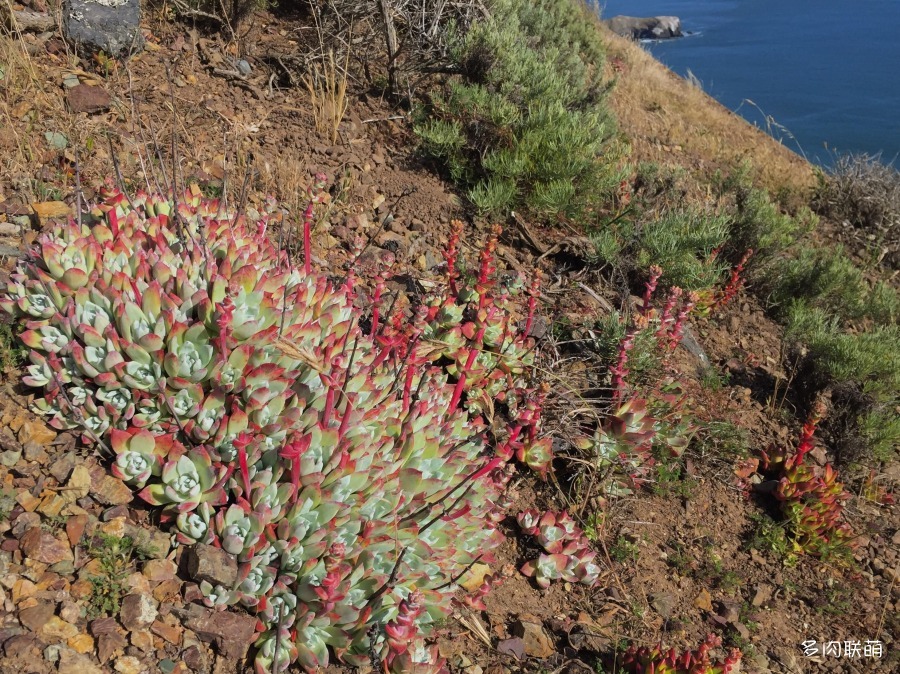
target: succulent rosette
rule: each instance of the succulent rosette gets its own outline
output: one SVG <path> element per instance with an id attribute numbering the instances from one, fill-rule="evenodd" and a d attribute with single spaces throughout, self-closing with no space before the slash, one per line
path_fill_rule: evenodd
<path id="1" fill-rule="evenodd" d="M 550 462 L 549 441 L 540 434 L 540 395 L 527 379 L 534 344 L 519 331 L 514 290 L 498 282 L 491 262 L 498 232 L 488 242 L 472 287 L 464 286 L 448 249 L 448 282 L 414 312 L 414 320 L 374 299 L 369 323 L 361 324 L 353 281 L 337 287 L 306 264 L 301 268 L 272 244 L 277 204 L 267 201 L 240 214 L 226 213 L 219 203 L 188 192 L 173 200 L 140 192 L 131 196 L 106 188 L 101 205 L 42 235 L 11 277 L 0 305 L 27 326 L 22 336 L 30 362 L 24 382 L 45 392 L 34 404 L 56 427 L 80 429 L 86 442 L 107 442 L 114 452 L 112 472 L 132 486 L 146 503 L 161 507 L 179 542 L 216 545 L 239 559 L 239 577 L 231 587 L 199 583 L 206 605 L 219 608 L 241 604 L 258 616 L 256 671 L 283 671 L 295 661 L 310 672 L 334 659 L 358 666 L 382 657 L 388 671 L 439 671 L 444 665 L 425 641 L 434 625 L 449 615 L 456 577 L 477 559 L 488 562 L 503 539 L 499 529 L 512 456 L 544 472 Z M 311 205 L 323 199 L 319 181 L 309 194 Z M 372 625 L 391 626 L 389 639 Z"/>

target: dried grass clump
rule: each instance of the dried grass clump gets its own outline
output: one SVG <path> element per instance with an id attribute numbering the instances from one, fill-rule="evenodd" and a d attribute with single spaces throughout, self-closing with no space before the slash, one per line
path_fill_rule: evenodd
<path id="1" fill-rule="evenodd" d="M 822 213 L 837 219 L 849 221 L 852 225 L 867 230 L 893 244 L 900 242 L 900 171 L 890 165 L 884 163 L 878 155 L 858 154 L 847 154 L 838 157 L 830 171 L 821 175 L 814 201 L 815 207 Z"/>

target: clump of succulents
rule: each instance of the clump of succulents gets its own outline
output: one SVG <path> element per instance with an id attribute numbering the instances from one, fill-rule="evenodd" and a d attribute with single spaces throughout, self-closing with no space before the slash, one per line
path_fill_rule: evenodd
<path id="1" fill-rule="evenodd" d="M 820 400 L 814 407 L 811 415 L 802 428 L 796 451 L 790 455 L 781 448 L 770 448 L 768 452 L 763 452 L 763 470 L 774 474 L 777 480 L 774 491 L 787 521 L 796 552 L 801 552 L 817 556 L 831 556 L 840 558 L 853 549 L 855 536 L 847 523 L 840 520 L 844 502 L 850 495 L 839 480 L 837 471 L 828 462 L 821 468 L 813 465 L 806 459 L 815 446 L 814 435 L 826 408 Z"/>
<path id="2" fill-rule="evenodd" d="M 563 580 L 592 586 L 597 583 L 600 571 L 599 565 L 595 564 L 596 553 L 591 550 L 589 541 L 573 519 L 566 512 L 556 513 L 549 511 L 542 514 L 535 510 L 528 510 L 517 515 L 517 522 L 524 533 L 535 537 L 545 552 L 540 554 L 537 559 L 528 561 L 519 569 L 525 576 L 533 578 L 540 587 L 547 588 L 553 580 Z"/>
<path id="3" fill-rule="evenodd" d="M 601 481 L 600 488 L 608 495 L 629 494 L 643 483 L 654 463 L 653 450 L 658 450 L 675 457 L 682 455 L 697 427 L 683 411 L 685 398 L 674 379 L 664 377 L 643 391 L 630 390 L 628 363 L 640 333 L 652 333 L 656 349 L 663 354 L 669 354 L 682 340 L 686 320 L 697 300 L 692 293 L 686 299 L 679 288 L 671 288 L 662 309 L 658 311 L 653 307 L 652 300 L 663 272 L 659 266 L 652 266 L 642 299 L 631 324 L 619 342 L 615 364 L 611 366 L 612 406 L 610 412 L 601 419 L 592 435 L 581 435 L 574 440 L 575 447 L 585 453 L 588 459 L 602 475 L 615 478 Z"/>
<path id="4" fill-rule="evenodd" d="M 728 674 L 739 671 L 742 654 L 739 649 L 734 649 L 722 660 L 714 661 L 710 660 L 710 651 L 721 645 L 721 639 L 711 634 L 696 650 L 686 651 L 679 655 L 674 649 L 663 651 L 661 645 L 651 648 L 630 646 L 625 653 L 620 666 L 620 671 L 630 674 Z"/>
<path id="5" fill-rule="evenodd" d="M 234 587 L 200 585 L 208 606 L 221 608 L 239 603 L 258 616 L 256 669 L 276 673 L 295 661 L 309 671 L 328 665 L 330 651 L 342 662 L 358 666 L 380 657 L 388 671 L 439 671 L 444 665 L 423 640 L 433 625 L 448 615 L 458 576 L 476 560 L 488 561 L 503 537 L 497 528 L 513 455 L 538 468 L 546 465 L 546 441 L 538 437 L 542 392 L 524 385 L 532 348 L 511 319 L 509 292 L 495 280 L 489 244 L 470 288 L 451 265 L 448 290 L 409 319 L 398 312 L 361 329 L 351 281 L 337 288 L 309 268 L 309 232 L 304 230 L 305 266 L 299 270 L 271 241 L 271 205 L 237 215 L 190 192 L 173 199 L 141 193 L 131 196 L 107 187 L 100 204 L 82 218 L 45 232 L 12 276 L 0 305 L 23 321 L 30 362 L 25 382 L 44 391 L 34 405 L 58 428 L 75 430 L 112 453 L 113 472 L 134 487 L 145 502 L 158 506 L 181 542 L 217 545 L 237 558 L 240 570 Z M 311 192 L 305 230 L 322 184 L 320 177 Z M 499 400 L 504 414 L 492 413 Z"/>

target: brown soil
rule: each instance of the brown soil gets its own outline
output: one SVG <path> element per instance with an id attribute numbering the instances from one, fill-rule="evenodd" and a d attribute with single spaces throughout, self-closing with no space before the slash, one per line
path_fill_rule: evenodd
<path id="1" fill-rule="evenodd" d="M 439 261 L 450 218 L 466 218 L 472 247 L 489 223 L 471 218 L 457 192 L 418 159 L 408 116 L 374 94 L 355 91 L 335 144 L 316 129 L 304 88 L 270 89 L 266 55 L 289 53 L 302 33 L 296 23 L 260 14 L 242 55 L 254 68 L 246 82 L 217 77 L 212 69 L 234 56 L 227 43 L 180 24 L 150 20 L 149 49 L 124 67 L 103 74 L 95 63 L 76 60 L 59 39 L 0 37 L 0 61 L 12 64 L 0 89 L 0 223 L 11 223 L 34 202 L 74 201 L 75 158 L 82 183 L 89 187 L 115 172 L 105 134 L 109 129 L 122 174 L 137 187 L 146 181 L 135 149 L 155 133 L 165 162 L 174 127 L 184 182 L 215 186 L 224 178 L 234 188 L 251 165 L 250 203 L 274 193 L 289 210 L 286 221 L 296 221 L 310 177 L 319 170 L 330 176 L 332 201 L 317 225 L 314 243 L 318 263 L 339 276 L 359 239 L 366 248 L 359 264 L 373 268 L 396 259 L 399 277 L 423 278 Z M 805 557 L 789 568 L 769 550 L 751 546 L 757 513 L 774 513 L 773 503 L 747 496 L 734 472 L 739 458 L 697 441 L 687 450 L 687 476 L 609 502 L 603 512 L 597 543 L 605 580 L 594 590 L 557 583 L 542 591 L 515 570 L 538 550 L 534 542 L 518 534 L 513 517 L 496 568 L 507 578 L 487 599 L 487 611 L 452 619 L 436 637 L 453 670 L 471 674 L 528 671 L 592 671 L 598 661 L 609 662 L 621 641 L 693 649 L 710 631 L 745 649 L 744 672 L 895 672 L 900 589 L 897 584 L 899 511 L 854 496 L 847 509 L 849 522 L 864 538 L 852 571 Z M 22 611 L 48 601 L 84 635 L 89 630 L 76 573 L 33 564 L 22 555 L 14 530 L 30 499 L 47 499 L 60 486 L 51 469 L 68 452 L 92 456 L 65 434 L 43 444 L 45 452 L 0 468 L 0 486 L 18 502 L 0 525 L 0 643 L 5 650 L 1 672 L 100 671 L 122 671 L 136 659 L 143 671 L 193 671 L 245 671 L 245 665 L 201 644 L 193 646 L 186 631 L 173 642 L 157 631 L 149 636 L 118 628 L 127 641 L 101 661 L 100 639 L 74 661 L 72 636 L 60 657 L 59 638 L 35 633 L 21 624 Z M 804 189 L 812 183 L 810 166 L 662 68 L 637 47 L 611 37 L 611 66 L 618 77 L 613 99 L 623 132 L 631 139 L 634 156 L 708 172 L 745 156 L 761 169 L 765 184 Z M 695 338 L 725 382 L 711 387 L 696 356 L 681 348 L 671 363 L 689 396 L 689 406 L 702 422 L 727 421 L 745 429 L 749 455 L 775 442 L 788 444 L 797 432 L 787 403 L 776 396 L 775 382 L 782 379 L 779 329 L 752 298 L 743 293 L 728 310 L 690 325 Z M 620 290 L 595 273 L 571 269 L 571 258 L 538 257 L 515 236 L 500 250 L 507 265 L 525 269 L 543 268 L 550 280 L 543 304 L 544 321 L 586 325 L 619 304 Z M 595 383 L 589 354 L 575 345 L 561 351 L 550 333 L 543 341 L 543 367 L 555 389 L 546 424 L 566 443 L 567 410 L 591 397 Z M 523 472 L 513 485 L 513 515 L 525 507 L 569 507 L 588 515 L 562 482 L 546 484 Z M 39 424 L 27 409 L 30 394 L 18 384 L 19 372 L 9 371 L 3 380 L 1 449 L 15 448 L 23 423 Z M 807 658 L 799 646 L 804 641 L 882 640 L 887 655 L 881 659 Z M 89 115 L 66 110 L 61 78 L 68 72 L 106 90 L 113 100 L 109 111 Z M 542 625 L 555 652 L 521 660 L 497 650 L 522 621 Z M 135 504 L 107 507 L 87 497 L 80 506 L 112 530 L 125 522 L 152 531 L 146 511 Z M 178 581 L 160 601 L 160 622 L 177 631 L 183 628 L 173 612 L 190 597 L 191 584 Z M 7 273 L 16 261 L 8 251 L 29 243 L 42 223 L 34 216 L 28 229 L 0 240 Z M 553 243 L 570 234 L 529 222 L 543 241 Z M 65 134 L 69 147 L 55 150 L 43 138 L 46 131 Z M 148 581 L 128 576 L 136 592 Z"/>

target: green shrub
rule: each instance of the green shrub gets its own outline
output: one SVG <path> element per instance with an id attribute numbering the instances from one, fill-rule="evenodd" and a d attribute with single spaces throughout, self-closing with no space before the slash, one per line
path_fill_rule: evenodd
<path id="1" fill-rule="evenodd" d="M 521 204 L 536 212 L 576 214 L 616 186 L 621 178 L 612 167 L 612 122 L 603 100 L 604 88 L 601 78 L 604 52 L 600 37 L 581 5 L 573 0 L 551 1 L 494 0 L 489 18 L 472 26 L 459 45 L 455 55 L 463 76 L 450 80 L 442 90 L 433 94 L 415 127 L 423 151 L 444 166 L 451 178 L 468 189 L 468 197 L 481 212 L 494 214 Z"/>
<path id="2" fill-rule="evenodd" d="M 721 264 L 713 261 L 713 252 L 727 241 L 730 219 L 725 215 L 692 209 L 685 209 L 667 213 L 657 220 L 643 225 L 636 237 L 636 267 L 645 269 L 654 263 L 663 269 L 662 281 L 667 285 L 680 287 L 684 290 L 699 290 L 713 287 L 721 278 L 724 270 Z"/>
<path id="3" fill-rule="evenodd" d="M 776 273 L 772 276 L 777 281 L 769 299 L 775 307 L 786 307 L 794 300 L 803 299 L 812 307 L 819 308 L 843 321 L 870 318 L 881 324 L 890 324 L 895 322 L 900 311 L 900 301 L 895 290 L 883 282 L 876 283 L 870 288 L 861 271 L 844 253 L 841 247 L 832 249 L 809 246 L 801 246 L 795 257 L 782 259 L 776 266 Z"/>

